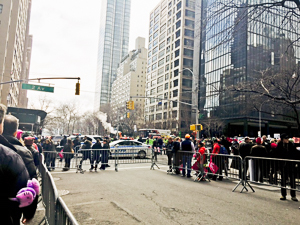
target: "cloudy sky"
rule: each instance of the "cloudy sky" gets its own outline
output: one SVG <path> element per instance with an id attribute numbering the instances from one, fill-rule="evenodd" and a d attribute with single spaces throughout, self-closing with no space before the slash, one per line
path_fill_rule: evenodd
<path id="1" fill-rule="evenodd" d="M 53 80 L 43 81 L 54 84 L 54 93 L 48 93 L 28 91 L 29 105 L 36 101 L 41 97 L 51 98 L 57 106 L 63 102 L 76 101 L 82 112 L 93 109 L 94 98 L 97 55 L 101 5 L 101 0 L 88 0 L 84 1 L 74 0 L 38 0 L 32 2 L 32 6 L 30 28 L 30 32 L 33 36 L 33 42 L 30 72 L 30 78 L 55 77 L 81 77 L 81 91 L 80 96 L 75 96 L 75 84 L 78 80 Z M 130 44 L 129 50 L 134 49 L 135 38 L 139 36 L 147 38 L 148 31 L 149 15 L 150 12 L 161 0 L 131 0 Z"/>

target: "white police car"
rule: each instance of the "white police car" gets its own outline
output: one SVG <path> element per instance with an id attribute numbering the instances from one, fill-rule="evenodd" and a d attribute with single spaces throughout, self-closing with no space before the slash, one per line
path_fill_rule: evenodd
<path id="1" fill-rule="evenodd" d="M 150 157 L 152 153 L 152 149 L 150 145 L 147 145 L 138 141 L 134 140 L 116 140 L 118 141 L 114 141 L 109 144 L 110 146 L 111 157 L 114 157 L 118 155 L 120 157 L 135 157 L 143 159 L 147 157 Z"/>

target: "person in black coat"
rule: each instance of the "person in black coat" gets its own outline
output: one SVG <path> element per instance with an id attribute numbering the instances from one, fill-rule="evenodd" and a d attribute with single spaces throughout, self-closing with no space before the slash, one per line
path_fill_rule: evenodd
<path id="1" fill-rule="evenodd" d="M 67 142 L 67 136 L 64 135 L 63 139 L 60 141 L 60 146 L 64 146 Z"/>
<path id="2" fill-rule="evenodd" d="M 71 139 L 67 139 L 67 143 L 64 146 L 63 150 L 65 162 L 65 166 L 63 170 L 66 171 L 70 169 L 70 162 L 71 160 L 74 156 L 73 143 Z"/>
<path id="3" fill-rule="evenodd" d="M 173 147 L 172 152 L 175 156 L 173 157 L 175 157 L 174 162 L 175 172 L 177 175 L 180 174 L 179 166 L 180 164 L 180 152 L 179 154 L 180 148 L 180 138 L 178 137 L 176 137 L 174 142 L 173 143 Z"/>
<path id="4" fill-rule="evenodd" d="M 110 147 L 107 139 L 104 139 L 103 143 L 103 147 L 102 150 L 103 148 L 101 155 L 101 165 L 100 169 L 103 170 L 105 170 L 106 167 L 109 167 L 108 162 L 109 155 L 110 149 Z"/>
<path id="5" fill-rule="evenodd" d="M 294 144 L 289 141 L 289 137 L 287 134 L 283 133 L 280 137 L 281 139 L 278 143 L 273 155 L 276 158 L 290 160 L 300 160 L 300 155 L 299 151 L 295 148 Z M 290 185 L 292 189 L 296 189 L 295 179 L 296 169 L 296 168 L 300 166 L 296 164 L 298 163 L 286 161 L 278 161 L 279 167 L 280 172 L 281 170 L 281 185 L 282 187 L 286 187 L 286 181 L 289 177 L 290 179 Z M 287 196 L 286 190 L 285 188 L 281 188 L 281 195 L 280 200 L 286 200 L 286 194 Z M 294 201 L 298 201 L 295 190 L 290 190 L 291 198 Z"/>
<path id="6" fill-rule="evenodd" d="M 96 173 L 98 165 L 101 159 L 101 151 L 102 147 L 101 140 L 99 139 L 97 139 L 97 141 L 92 147 L 92 149 L 95 149 L 92 151 L 93 155 L 93 165 L 96 160 L 96 163 L 94 167 Z"/>
<path id="7" fill-rule="evenodd" d="M 1 183 L 0 188 L 0 212 L 1 224 L 10 225 L 19 225 L 21 219 L 22 213 L 23 215 L 22 222 L 26 222 L 31 220 L 34 216 L 36 210 L 37 202 L 38 201 L 34 201 L 31 205 L 23 208 L 19 208 L 19 203 L 14 201 L 9 200 L 9 198 L 15 198 L 19 190 L 27 186 L 27 183 L 30 178 L 28 172 L 22 159 L 20 155 L 16 153 L 17 149 L 12 145 L 2 136 L 3 130 L 3 119 L 6 112 L 6 106 L 0 104 L 0 179 Z"/>
<path id="8" fill-rule="evenodd" d="M 6 115 L 4 119 L 4 128 L 3 135 L 9 143 L 13 145 L 16 149 L 16 153 L 20 155 L 27 169 L 31 179 L 35 178 L 37 179 L 36 167 L 34 163 L 33 157 L 31 153 L 26 147 L 22 145 L 20 141 L 16 138 L 18 126 L 19 126 L 19 121 L 15 116 L 11 115 Z"/>
<path id="9" fill-rule="evenodd" d="M 166 148 L 168 160 L 169 170 L 166 172 L 172 172 L 172 163 L 173 151 L 172 153 L 173 145 L 173 141 L 171 137 L 170 136 L 166 145 Z"/>
<path id="10" fill-rule="evenodd" d="M 79 169 L 82 169 L 82 164 L 84 160 L 90 159 L 91 168 L 89 169 L 91 170 L 93 169 L 93 165 L 91 153 L 92 145 L 92 139 L 90 137 L 86 137 L 86 138 L 83 145 L 82 145 L 81 149 L 83 150 L 82 153 L 82 160 L 80 162 Z"/>
<path id="11" fill-rule="evenodd" d="M 76 136 L 75 140 L 73 142 L 73 147 L 75 151 L 75 153 L 76 153 L 78 149 L 79 149 L 81 145 L 81 140 L 80 142 L 79 136 Z"/>
<path id="12" fill-rule="evenodd" d="M 54 170 L 55 170 L 55 162 L 57 153 L 55 149 L 53 150 L 52 144 L 50 139 L 46 139 L 44 146 L 43 144 L 44 155 L 46 163 L 47 168 L 49 171 Z"/>
<path id="13" fill-rule="evenodd" d="M 262 183 L 263 181 L 263 175 L 265 171 L 266 160 L 262 159 L 253 159 L 254 165 L 254 181 L 258 181 Z M 262 140 L 259 136 L 256 140 L 256 145 L 252 146 L 250 154 L 251 156 L 256 157 L 266 158 L 267 156 L 267 152 L 266 148 L 262 145 Z"/>

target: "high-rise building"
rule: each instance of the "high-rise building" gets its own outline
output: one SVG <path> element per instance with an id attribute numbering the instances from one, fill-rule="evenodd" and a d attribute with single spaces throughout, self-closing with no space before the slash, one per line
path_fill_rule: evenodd
<path id="1" fill-rule="evenodd" d="M 175 132 L 179 131 L 188 133 L 191 122 L 192 99 L 193 61 L 194 33 L 195 21 L 195 0 L 163 0 L 150 12 L 148 58 L 148 62 L 146 86 L 146 96 L 148 97 L 145 102 L 145 121 L 150 127 L 158 129 L 169 129 Z"/>
<path id="2" fill-rule="evenodd" d="M 145 47 L 145 38 L 137 37 L 135 45 L 135 50 L 130 51 L 121 61 L 117 70 L 117 77 L 112 86 L 111 108 L 113 114 L 114 122 L 117 122 L 118 116 L 123 118 L 126 111 L 130 112 L 130 116 L 139 129 L 139 125 L 144 123 L 143 112 L 144 114 L 144 98 L 139 98 L 138 96 L 144 97 L 145 89 L 146 78 L 147 62 L 147 50 Z M 134 110 L 127 111 L 126 107 L 126 102 L 130 100 L 134 101 Z"/>
<path id="3" fill-rule="evenodd" d="M 195 32 L 195 36 L 198 36 L 194 51 L 199 57 L 198 63 L 194 65 L 194 72 L 199 74 L 199 108 L 201 112 L 202 122 L 206 124 L 206 132 L 213 136 L 221 134 L 218 128 L 222 123 L 222 133 L 225 129 L 228 136 L 241 135 L 257 136 L 260 128 L 263 134 L 268 134 L 272 136 L 276 133 L 291 132 L 296 126 L 295 122 L 284 116 L 287 112 L 279 112 L 280 109 L 274 109 L 275 104 L 267 104 L 267 100 L 255 94 L 240 92 L 231 92 L 225 91 L 227 88 L 251 82 L 255 83 L 262 72 L 268 71 L 265 76 L 272 76 L 279 73 L 291 73 L 299 67 L 300 55 L 300 48 L 298 39 L 300 28 L 299 22 L 291 20 L 283 24 L 282 21 L 286 21 L 285 15 L 289 9 L 279 6 L 273 9 L 264 11 L 257 8 L 248 8 L 246 0 L 236 2 L 242 7 L 227 7 L 226 10 L 216 7 L 218 1 L 225 5 L 233 1 L 227 0 L 202 0 L 202 8 L 201 13 L 197 15 L 196 20 L 200 25 Z"/>
<path id="4" fill-rule="evenodd" d="M 95 96 L 94 109 L 99 110 L 101 106 L 110 103 L 111 96 L 111 92 L 112 84 L 115 79 L 117 75 L 117 71 L 118 65 L 124 56 L 128 54 L 129 36 L 130 10 L 131 0 L 102 0 L 101 11 L 100 27 L 98 48 L 98 52 L 97 71 Z"/>
<path id="5" fill-rule="evenodd" d="M 0 6 L 0 48 L 0 82 L 4 82 L 27 79 L 29 75 L 29 70 L 31 54 L 32 36 L 29 35 L 29 25 L 31 6 L 31 0 L 18 0 L 14 1 L 8 0 L 2 0 Z M 28 103 L 27 96 L 27 91 L 21 89 L 21 83 L 19 82 L 0 85 L 0 95 L 1 103 L 10 106 L 14 106 L 26 108 Z"/>

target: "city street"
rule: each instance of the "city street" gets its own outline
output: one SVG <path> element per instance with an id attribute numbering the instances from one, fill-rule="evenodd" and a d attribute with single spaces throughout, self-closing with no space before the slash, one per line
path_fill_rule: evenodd
<path id="1" fill-rule="evenodd" d="M 80 224 L 298 224 L 300 219 L 300 203 L 291 201 L 289 195 L 286 201 L 279 201 L 280 189 L 265 186 L 261 187 L 254 186 L 256 193 L 248 192 L 240 193 L 241 186 L 235 192 L 231 192 L 236 183 L 229 180 L 205 182 L 193 182 L 193 179 L 165 173 L 168 167 L 162 165 L 160 169 L 150 170 L 150 164 L 120 165 L 119 172 L 115 172 L 114 167 L 110 167 L 106 171 L 78 173 L 73 170 L 66 172 L 52 172 L 58 189 L 67 205 Z"/>

